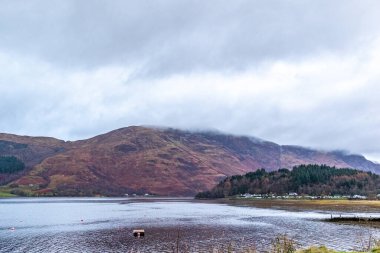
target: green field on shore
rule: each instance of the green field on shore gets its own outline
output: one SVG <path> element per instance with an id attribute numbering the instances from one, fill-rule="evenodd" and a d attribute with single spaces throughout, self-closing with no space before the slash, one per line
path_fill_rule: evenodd
<path id="1" fill-rule="evenodd" d="M 17 196 L 6 191 L 1 191 L 0 189 L 0 198 L 5 197 L 15 197 Z"/>

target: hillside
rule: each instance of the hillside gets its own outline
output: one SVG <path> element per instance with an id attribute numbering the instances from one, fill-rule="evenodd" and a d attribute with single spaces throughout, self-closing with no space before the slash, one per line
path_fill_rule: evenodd
<path id="1" fill-rule="evenodd" d="M 10 134 L 6 134 L 0 133 L 0 156 L 7 158 L 16 159 L 22 161 L 23 165 L 21 167 L 29 169 L 42 162 L 45 158 L 50 157 L 61 152 L 65 151 L 65 142 L 57 139 L 45 137 L 37 137 L 19 136 Z M 25 174 L 26 171 L 16 170 L 12 173 L 4 173 L 4 171 L 0 169 L 3 173 L 0 173 L 0 185 L 8 182 L 18 178 Z"/>
<path id="2" fill-rule="evenodd" d="M 285 195 L 291 192 L 302 194 L 315 196 L 326 195 L 363 195 L 375 198 L 380 192 L 380 176 L 369 172 L 343 168 L 338 169 L 324 165 L 302 165 L 294 167 L 291 171 L 287 169 L 280 169 L 276 171 L 268 172 L 262 169 L 242 175 L 237 175 L 229 177 L 223 180 L 210 191 L 201 192 L 196 195 L 197 198 L 223 198 L 227 196 L 231 196 L 248 193 L 253 194 L 268 194 Z"/>
<path id="3" fill-rule="evenodd" d="M 122 195 L 126 193 L 150 193 L 159 195 L 182 196 L 194 196 L 197 192 L 210 189 L 224 177 L 238 174 L 243 174 L 263 167 L 269 171 L 281 168 L 291 168 L 296 165 L 303 164 L 325 164 L 342 168 L 355 168 L 380 173 L 380 165 L 367 160 L 363 156 L 355 155 L 347 155 L 337 152 L 326 152 L 313 150 L 295 146 L 282 146 L 275 143 L 244 136 L 236 136 L 212 132 L 191 132 L 165 128 L 128 127 L 109 132 L 89 139 L 71 142 L 66 142 L 52 138 L 40 137 L 28 137 L 4 134 L 0 134 L 0 156 L 13 156 L 25 163 L 25 170 L 14 175 L 0 175 L 13 179 L 8 185 L 9 190 L 18 194 L 87 196 L 98 195 Z"/>

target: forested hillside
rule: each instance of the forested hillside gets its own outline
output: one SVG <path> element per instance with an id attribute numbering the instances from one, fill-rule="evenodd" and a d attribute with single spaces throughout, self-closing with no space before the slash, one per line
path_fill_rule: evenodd
<path id="1" fill-rule="evenodd" d="M 248 193 L 255 194 L 275 194 L 282 195 L 294 192 L 300 194 L 315 195 L 352 195 L 357 194 L 370 196 L 374 196 L 380 192 L 380 176 L 372 173 L 351 169 L 338 169 L 334 167 L 330 167 L 325 165 L 300 165 L 293 168 L 291 171 L 287 169 L 281 169 L 276 171 L 268 172 L 262 169 L 242 175 L 237 175 L 228 177 L 222 181 L 215 187 L 212 190 L 198 193 L 196 197 L 201 198 L 218 198 Z"/>
<path id="2" fill-rule="evenodd" d="M 14 156 L 0 156 L 0 185 L 4 184 L 13 180 L 20 177 L 24 171 L 26 167 L 23 161 L 22 161 L 18 158 Z M 2 143 L 0 141 L 0 148 L 1 150 L 1 145 Z"/>
<path id="3" fill-rule="evenodd" d="M 0 157 L 0 173 L 9 173 L 9 174 L 17 172 L 24 169 L 25 167 L 24 163 L 20 160 L 17 158 L 13 156 L 4 156 Z"/>

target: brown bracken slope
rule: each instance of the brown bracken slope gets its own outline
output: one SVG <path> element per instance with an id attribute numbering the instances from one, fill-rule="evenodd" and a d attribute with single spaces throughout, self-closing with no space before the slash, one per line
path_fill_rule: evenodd
<path id="1" fill-rule="evenodd" d="M 26 137 L 4 134 L 0 134 L 0 155 L 13 155 L 24 161 L 27 166 L 27 170 L 7 185 L 17 193 L 26 193 L 36 195 L 57 195 L 80 196 L 106 195 L 141 194 L 146 193 L 169 196 L 190 196 L 200 191 L 212 188 L 218 181 L 226 176 L 241 174 L 261 168 L 272 170 L 280 168 L 289 168 L 301 164 L 324 164 L 332 166 L 355 168 L 380 173 L 380 165 L 367 160 L 362 156 L 344 154 L 340 152 L 326 152 L 313 150 L 295 146 L 281 146 L 277 144 L 248 137 L 228 135 L 214 132 L 191 132 L 165 128 L 137 127 L 133 126 L 116 130 L 90 139 L 72 142 L 66 142 L 51 138 L 39 137 Z"/>

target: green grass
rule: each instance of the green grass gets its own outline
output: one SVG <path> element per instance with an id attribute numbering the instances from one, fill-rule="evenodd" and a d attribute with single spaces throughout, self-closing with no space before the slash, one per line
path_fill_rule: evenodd
<path id="1" fill-rule="evenodd" d="M 306 248 L 299 248 L 300 245 L 294 240 L 286 235 L 277 235 L 272 241 L 268 248 L 263 251 L 269 253 L 380 253 L 380 240 L 369 235 L 369 241 L 364 244 L 360 247 L 353 251 L 339 251 L 332 249 L 330 249 L 325 246 L 313 246 Z M 227 243 L 220 248 L 212 248 L 211 250 L 205 252 L 220 253 L 258 253 L 255 247 L 244 248 L 238 248 L 234 247 L 231 243 L 227 244 Z M 185 251 L 185 253 L 189 253 L 191 251 Z"/>
<path id="2" fill-rule="evenodd" d="M 0 198 L 11 197 L 15 197 L 17 196 L 8 192 L 2 191 L 0 189 Z"/>
<path id="3" fill-rule="evenodd" d="M 380 253 L 380 248 L 375 248 L 369 251 L 351 251 L 347 252 L 341 251 L 337 251 L 329 249 L 324 246 L 319 246 L 321 247 L 311 247 L 306 249 L 295 251 L 298 253 L 363 253 L 367 252 L 374 253 Z"/>

